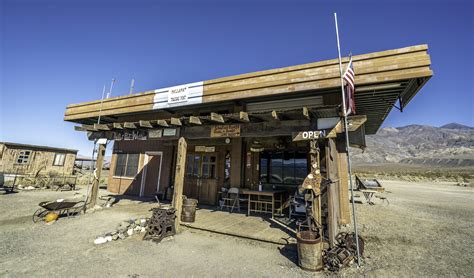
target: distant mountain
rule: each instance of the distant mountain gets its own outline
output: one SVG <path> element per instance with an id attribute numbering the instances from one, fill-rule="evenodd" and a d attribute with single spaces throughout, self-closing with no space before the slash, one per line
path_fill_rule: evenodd
<path id="1" fill-rule="evenodd" d="M 465 129 L 469 130 L 470 129 L 474 129 L 474 127 L 472 127 L 456 123 L 449 123 L 451 124 L 447 124 L 440 127 L 440 128 L 449 129 Z"/>
<path id="2" fill-rule="evenodd" d="M 411 125 L 395 128 L 389 127 L 380 129 L 377 134 L 367 136 L 367 148 L 364 153 L 359 150 L 354 150 L 353 160 L 355 165 L 359 165 L 391 163 L 396 163 L 431 166 L 454 167 L 469 167 L 474 166 L 474 128 L 455 123 L 451 123 L 438 128 L 424 125 Z"/>

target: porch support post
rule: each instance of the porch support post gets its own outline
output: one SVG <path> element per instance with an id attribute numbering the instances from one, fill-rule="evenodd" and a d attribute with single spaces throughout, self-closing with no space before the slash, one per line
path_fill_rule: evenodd
<path id="1" fill-rule="evenodd" d="M 241 182 L 242 160 L 242 138 L 233 138 L 232 140 L 231 157 L 231 164 L 230 171 L 231 169 L 230 178 L 230 183 L 231 187 L 236 187 L 240 188 L 242 183 Z"/>
<path id="2" fill-rule="evenodd" d="M 90 194 L 90 201 L 88 205 L 88 208 L 92 208 L 96 205 L 98 196 L 98 192 L 101 174 L 101 173 L 103 166 L 103 162 L 105 154 L 106 148 L 106 144 L 99 144 L 98 151 L 98 156 L 96 162 L 96 167 L 95 167 L 93 180 L 92 187 Z"/>
<path id="3" fill-rule="evenodd" d="M 338 230 L 339 208 L 339 197 L 337 187 L 338 174 L 337 159 L 337 155 L 336 142 L 334 138 L 330 138 L 327 140 L 326 153 L 326 160 L 327 178 L 333 181 L 333 183 L 329 184 L 327 189 L 328 221 L 328 235 L 330 247 L 334 247 L 336 242 L 335 240 Z"/>
<path id="4" fill-rule="evenodd" d="M 182 199 L 184 182 L 185 168 L 186 157 L 187 147 L 187 143 L 184 137 L 181 137 L 178 142 L 176 165 L 175 177 L 173 198 L 172 203 L 172 207 L 176 210 L 175 229 L 178 233 L 181 219 L 182 205 L 183 201 Z"/>

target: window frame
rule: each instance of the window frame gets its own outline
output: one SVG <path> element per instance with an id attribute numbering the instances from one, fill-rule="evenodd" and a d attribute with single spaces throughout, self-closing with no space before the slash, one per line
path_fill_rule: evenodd
<path id="1" fill-rule="evenodd" d="M 65 164 L 66 157 L 66 153 L 55 153 L 53 160 L 53 166 L 64 166 Z M 63 157 L 59 164 L 56 164 L 56 159 L 58 155 L 62 155 Z"/>
<path id="2" fill-rule="evenodd" d="M 284 182 L 290 177 L 292 181 L 297 181 L 300 177 L 296 174 L 304 167 L 296 166 L 300 164 L 295 162 L 303 157 L 299 154 L 304 152 L 296 151 L 269 151 L 260 156 L 259 163 L 267 163 L 263 167 L 260 164 L 259 171 L 259 180 L 264 184 L 272 184 L 284 186 L 296 186 L 300 184 L 296 182 L 294 183 Z M 281 176 L 282 182 L 275 182 L 272 178 L 274 174 L 274 167 Z M 309 162 L 306 156 L 306 173 L 308 173 L 308 168 Z M 289 163 L 285 163 L 285 157 L 288 157 L 289 155 L 291 162 Z M 285 174 L 292 171 L 293 175 L 289 176 Z M 280 161 L 273 163 L 272 160 L 280 160 Z"/>
<path id="3" fill-rule="evenodd" d="M 30 164 L 30 161 L 32 154 L 33 151 L 31 150 L 22 150 L 18 152 L 15 162 L 15 164 L 20 165 L 26 165 Z M 24 161 L 25 159 L 24 155 L 25 156 L 26 156 L 26 162 Z M 23 161 L 19 162 L 20 158 Z M 26 153 L 26 152 L 28 152 L 27 156 Z"/>
<path id="4" fill-rule="evenodd" d="M 113 178 L 128 179 L 135 179 L 139 172 L 140 162 L 140 153 L 116 153 L 116 158 L 114 167 Z M 136 170 L 133 176 L 128 176 L 126 175 L 128 167 L 130 155 L 138 155 L 137 164 Z M 120 155 L 125 155 L 125 163 L 122 168 L 121 174 L 119 176 L 117 173 L 119 156 L 122 156 Z"/>

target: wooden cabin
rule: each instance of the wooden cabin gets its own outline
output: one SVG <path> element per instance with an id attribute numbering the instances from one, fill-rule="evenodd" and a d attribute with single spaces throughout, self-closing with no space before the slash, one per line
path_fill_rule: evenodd
<path id="1" fill-rule="evenodd" d="M 336 182 L 338 206 L 338 224 L 349 224 L 348 180 L 345 143 L 341 123 L 341 89 L 338 59 L 329 60 L 191 83 L 108 99 L 67 105 L 64 120 L 77 123 L 76 130 L 87 132 L 90 139 L 106 138 L 113 141 L 113 151 L 108 182 L 108 190 L 115 193 L 142 196 L 152 196 L 157 193 L 166 194 L 173 185 L 177 162 L 177 144 L 180 137 L 184 138 L 187 143 L 184 166 L 185 173 L 183 194 L 199 200 L 200 204 L 217 205 L 221 188 L 257 189 L 260 183 L 267 190 L 284 190 L 289 196 L 309 173 L 309 142 L 294 137 L 311 137 L 312 132 L 323 131 L 326 137 L 319 141 L 322 174 Z M 427 44 L 353 56 L 353 65 L 356 73 L 355 88 L 356 114 L 349 117 L 349 128 L 351 144 L 358 146 L 365 146 L 364 134 L 375 134 L 393 107 L 404 108 L 432 75 Z M 347 65 L 349 58 L 344 57 L 343 68 Z"/>

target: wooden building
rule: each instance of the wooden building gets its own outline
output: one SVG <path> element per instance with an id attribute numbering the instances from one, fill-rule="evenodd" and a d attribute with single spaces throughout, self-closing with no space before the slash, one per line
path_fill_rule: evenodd
<path id="1" fill-rule="evenodd" d="M 43 146 L 4 142 L 0 142 L 0 173 L 3 173 L 7 175 L 36 175 L 40 173 L 44 174 L 54 172 L 59 175 L 71 175 L 73 171 L 75 159 L 78 151 L 76 150 Z"/>
<path id="2" fill-rule="evenodd" d="M 67 105 L 64 120 L 80 124 L 75 129 L 88 132 L 89 139 L 106 138 L 114 141 L 108 190 L 116 193 L 144 196 L 151 196 L 158 192 L 164 193 L 173 185 L 177 162 L 177 145 L 179 137 L 187 140 L 184 186 L 184 194 L 189 197 L 198 198 L 201 204 L 217 205 L 221 187 L 257 189 L 260 182 L 266 190 L 282 189 L 291 194 L 307 175 L 309 168 L 309 141 L 295 140 L 295 136 L 311 136 L 312 132 L 324 131 L 324 138 L 319 140 L 321 170 L 324 176 L 336 181 L 337 219 L 339 224 L 349 223 L 348 179 L 345 146 L 340 119 L 341 92 L 338 59 L 329 60 L 203 81 L 107 99 Z M 427 44 L 353 56 L 353 64 L 356 74 L 356 115 L 349 117 L 350 142 L 356 146 L 365 146 L 364 135 L 376 132 L 394 106 L 405 107 L 432 75 Z M 346 56 L 343 61 L 344 68 L 349 61 Z M 96 124 L 100 114 L 102 123 Z"/>

